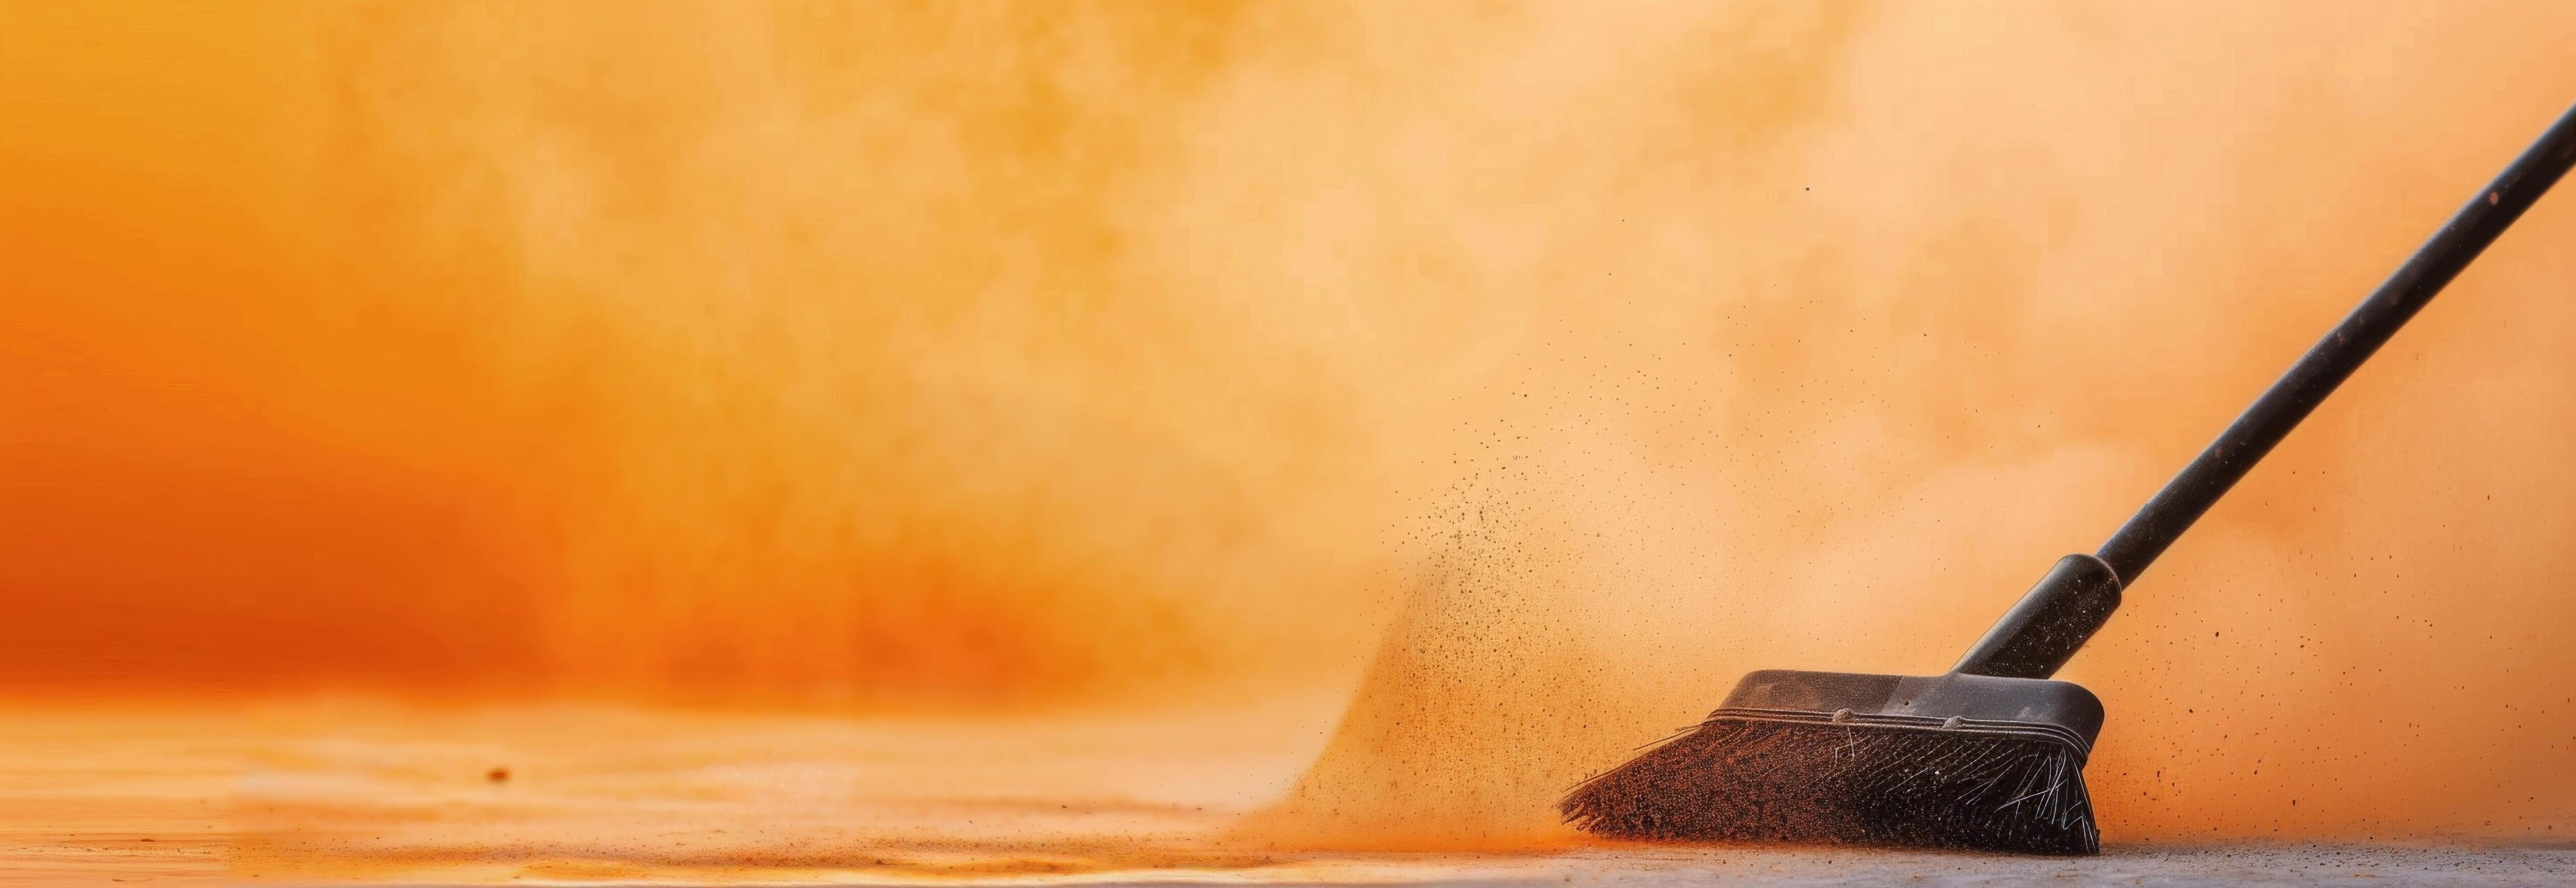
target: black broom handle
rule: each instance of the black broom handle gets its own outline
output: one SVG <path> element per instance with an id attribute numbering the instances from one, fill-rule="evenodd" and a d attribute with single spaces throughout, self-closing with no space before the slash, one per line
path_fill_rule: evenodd
<path id="1" fill-rule="evenodd" d="M 1982 638 L 1955 671 L 2019 677 L 2047 677 L 2076 652 L 2117 606 L 2120 593 L 2315 408 L 2576 163 L 2576 107 L 2572 107 L 2299 360 L 2091 556 L 2069 556 Z"/>
<path id="2" fill-rule="evenodd" d="M 2576 108 L 2569 109 L 2531 146 L 2286 372 L 2205 449 L 2102 545 L 2096 555 L 2113 569 L 2124 586 L 2130 583 L 2297 425 L 2553 185 L 2576 163 Z"/>

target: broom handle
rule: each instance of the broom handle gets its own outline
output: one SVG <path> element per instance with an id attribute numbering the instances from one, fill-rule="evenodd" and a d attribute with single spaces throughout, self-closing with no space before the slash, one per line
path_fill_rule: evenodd
<path id="1" fill-rule="evenodd" d="M 2091 556 L 2069 555 L 1972 648 L 1954 671 L 2014 677 L 2046 678 L 2076 652 L 2117 606 L 2120 593 L 2313 410 L 2576 163 L 2576 106 L 2570 109 L 2299 360 Z"/>
<path id="2" fill-rule="evenodd" d="M 2114 570 L 2123 586 L 2132 582 L 2246 473 L 2576 163 L 2576 108 L 2569 109 L 2537 141 L 2318 342 L 2109 539 L 2095 554 Z"/>

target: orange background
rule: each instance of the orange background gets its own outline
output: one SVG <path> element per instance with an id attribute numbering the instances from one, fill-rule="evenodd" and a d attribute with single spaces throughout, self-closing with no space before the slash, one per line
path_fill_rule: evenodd
<path id="1" fill-rule="evenodd" d="M 1102 5 L 1036 12 L 883 4 L 69 4 L 0 7 L 0 689 L 18 699 L 198 700 L 328 691 L 471 703 L 566 698 L 733 707 L 1009 711 L 1301 693 L 1357 694 L 1341 734 L 1283 811 L 1379 811 L 1407 842 L 1553 835 L 1546 798 L 1708 706 L 1749 667 L 1935 671 L 2060 553 L 2088 549 L 2576 95 L 2576 7 L 2544 2 L 2252 7 L 2166 4 Z M 2546 200 L 2155 568 L 2069 676 L 2101 692 L 2114 716 L 2091 772 L 2113 836 L 2562 834 L 2576 819 L 2568 577 L 2576 574 L 2574 197 Z"/>

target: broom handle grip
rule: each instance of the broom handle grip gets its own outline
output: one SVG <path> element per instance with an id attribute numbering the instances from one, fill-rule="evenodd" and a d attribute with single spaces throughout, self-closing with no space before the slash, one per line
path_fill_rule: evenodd
<path id="1" fill-rule="evenodd" d="M 2073 656 L 2119 605 L 2121 592 L 2313 410 L 2576 163 L 2576 107 L 2569 108 L 2526 150 L 2304 355 L 2192 461 L 2112 535 L 2094 555 L 2068 555 L 1977 642 L 1952 671 L 1993 676 L 2047 678 Z"/>
<path id="2" fill-rule="evenodd" d="M 2115 533 L 2095 554 L 2116 573 L 2123 586 L 2133 581 L 2247 472 L 2576 163 L 2576 108 L 2570 109 L 2311 349 Z"/>

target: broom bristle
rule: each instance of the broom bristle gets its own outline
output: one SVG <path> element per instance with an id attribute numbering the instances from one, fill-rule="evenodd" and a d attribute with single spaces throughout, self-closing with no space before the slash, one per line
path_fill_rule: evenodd
<path id="1" fill-rule="evenodd" d="M 2098 837 L 2082 775 L 2084 751 L 2044 734 L 1940 729 L 1836 722 L 1715 718 L 1577 787 L 1559 806 L 1567 822 L 1598 835 L 1629 839 L 1825 843 L 1970 849 L 2065 855 L 2096 854 Z"/>

